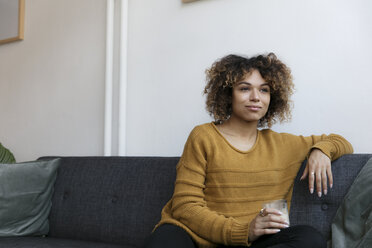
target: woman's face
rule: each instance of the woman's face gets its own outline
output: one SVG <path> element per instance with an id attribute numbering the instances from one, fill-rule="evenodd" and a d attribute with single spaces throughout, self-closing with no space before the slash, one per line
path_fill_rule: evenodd
<path id="1" fill-rule="evenodd" d="M 232 113 L 231 117 L 238 118 L 245 121 L 250 122 L 257 122 L 267 113 L 270 102 L 270 88 L 269 84 L 265 82 L 260 73 L 256 68 L 249 73 L 244 76 L 244 79 L 234 85 L 232 93 Z"/>

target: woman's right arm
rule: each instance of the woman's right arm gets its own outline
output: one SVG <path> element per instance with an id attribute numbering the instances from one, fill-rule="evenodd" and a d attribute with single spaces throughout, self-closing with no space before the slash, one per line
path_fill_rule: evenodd
<path id="1" fill-rule="evenodd" d="M 207 159 L 208 147 L 207 140 L 200 139 L 198 132 L 195 128 L 190 135 L 186 143 L 183 154 L 177 166 L 177 174 L 174 193 L 172 200 L 172 216 L 185 225 L 201 237 L 214 243 L 228 245 L 248 245 L 249 223 L 242 223 L 233 218 L 229 218 L 209 209 L 205 200 L 204 192 L 207 169 Z"/>

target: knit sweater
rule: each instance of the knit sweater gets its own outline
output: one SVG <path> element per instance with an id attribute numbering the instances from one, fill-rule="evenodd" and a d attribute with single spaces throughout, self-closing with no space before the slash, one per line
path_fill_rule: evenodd
<path id="1" fill-rule="evenodd" d="M 352 146 L 342 137 L 336 134 L 304 137 L 285 133 L 278 133 L 268 129 L 258 131 L 258 135 L 255 143 L 249 151 L 242 151 L 234 147 L 226 140 L 213 123 L 207 123 L 194 128 L 190 134 L 184 148 L 183 154 L 178 163 L 174 193 L 171 199 L 162 210 L 162 218 L 156 227 L 166 223 L 177 225 L 185 230 L 200 247 L 204 248 L 215 247 L 219 244 L 231 246 L 241 245 L 248 246 L 249 224 L 259 212 L 263 203 L 279 199 L 286 199 L 289 205 L 291 200 L 293 185 L 300 166 L 312 148 L 318 148 L 333 160 L 347 153 L 353 153 Z"/>

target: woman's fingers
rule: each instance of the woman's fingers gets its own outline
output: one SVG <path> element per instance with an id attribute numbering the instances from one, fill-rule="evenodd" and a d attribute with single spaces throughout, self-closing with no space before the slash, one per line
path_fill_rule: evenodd
<path id="1" fill-rule="evenodd" d="M 327 185 L 327 172 L 325 167 L 322 171 L 322 183 L 323 191 L 324 195 L 327 195 L 328 190 Z"/>
<path id="2" fill-rule="evenodd" d="M 271 214 L 280 216 L 280 215 L 284 214 L 278 210 L 274 208 L 263 208 L 264 217 L 265 216 Z"/>
<path id="3" fill-rule="evenodd" d="M 330 164 L 328 167 L 327 165 L 327 169 L 326 169 L 328 177 L 330 188 L 334 187 L 333 186 L 333 176 Z"/>
<path id="4" fill-rule="evenodd" d="M 280 232 L 280 229 L 260 229 L 256 231 L 255 234 L 255 235 L 259 237 L 260 236 L 268 234 L 274 234 Z"/>
<path id="5" fill-rule="evenodd" d="M 278 216 L 272 215 L 271 214 L 264 217 L 259 217 L 256 222 L 254 226 L 254 230 L 252 230 L 255 236 L 260 236 L 266 234 L 272 234 L 280 231 L 280 229 L 287 228 L 289 225 L 285 221 L 285 220 Z"/>
<path id="6" fill-rule="evenodd" d="M 260 212 L 252 221 L 250 224 L 249 233 L 249 239 L 251 242 L 255 240 L 259 237 L 266 234 L 274 234 L 280 231 L 280 229 L 286 228 L 289 226 L 285 219 L 281 217 L 282 213 L 278 210 L 271 208 L 265 208 L 260 211 Z"/>
<path id="7" fill-rule="evenodd" d="M 321 168 L 318 168 L 317 172 L 316 173 L 316 183 L 317 193 L 320 198 L 322 195 L 322 173 Z"/>
<path id="8" fill-rule="evenodd" d="M 260 228 L 265 229 L 269 229 L 276 228 L 281 229 L 289 227 L 288 223 L 282 218 L 267 218 L 267 219 L 260 223 Z"/>
<path id="9" fill-rule="evenodd" d="M 317 186 L 316 187 L 316 191 L 319 197 L 323 196 L 322 195 L 322 185 L 326 191 L 327 189 L 327 175 L 325 170 L 322 170 L 319 166 L 316 171 L 311 170 L 309 178 L 309 185 L 310 193 L 312 194 L 314 191 L 314 186 Z M 315 181 L 315 185 L 314 184 Z M 325 193 L 326 195 L 326 192 Z"/>
<path id="10" fill-rule="evenodd" d="M 316 191 L 319 197 L 321 197 L 323 192 L 326 195 L 328 192 L 327 181 L 328 179 L 331 189 L 333 185 L 333 178 L 331 168 L 331 162 L 327 155 L 317 149 L 313 149 L 309 157 L 309 161 L 307 166 L 308 168 L 309 182 L 309 190 L 311 194 L 314 192 L 314 186 L 316 186 Z"/>
<path id="11" fill-rule="evenodd" d="M 280 229 L 255 229 L 250 231 L 249 240 L 250 242 L 254 241 L 260 237 L 260 236 L 270 234 L 274 234 L 280 232 Z"/>
<path id="12" fill-rule="evenodd" d="M 279 211 L 275 209 L 271 208 L 266 208 L 268 209 L 264 209 L 264 213 L 267 213 L 267 215 L 259 219 L 259 228 L 284 228 L 288 227 L 289 223 L 287 223 L 286 219 L 282 217 L 282 213 Z"/>
<path id="13" fill-rule="evenodd" d="M 289 226 L 290 225 L 276 222 L 264 222 L 264 226 L 261 228 L 266 229 L 274 229 L 272 228 L 276 229 L 274 228 L 279 229 L 288 228 Z"/>
<path id="14" fill-rule="evenodd" d="M 309 169 L 309 165 L 307 162 L 307 164 L 302 175 L 300 179 L 301 180 L 305 179 L 307 177 Z"/>
<path id="15" fill-rule="evenodd" d="M 314 191 L 314 185 L 315 173 L 313 169 L 312 168 L 308 170 L 310 171 L 309 173 L 309 177 L 308 181 L 309 185 L 309 190 L 312 195 Z"/>
<path id="16" fill-rule="evenodd" d="M 322 195 L 323 192 L 326 196 L 328 192 L 328 186 L 327 181 L 329 178 L 329 182 L 330 186 L 333 185 L 333 179 L 330 162 L 325 160 L 323 164 L 318 166 L 317 171 L 315 172 L 317 193 L 320 198 Z"/>

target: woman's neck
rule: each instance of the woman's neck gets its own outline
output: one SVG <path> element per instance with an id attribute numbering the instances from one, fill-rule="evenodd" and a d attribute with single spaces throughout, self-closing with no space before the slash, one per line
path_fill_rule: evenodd
<path id="1" fill-rule="evenodd" d="M 256 141 L 258 133 L 257 130 L 257 124 L 259 123 L 241 121 L 238 119 L 231 117 L 228 120 L 217 126 L 218 129 L 228 142 L 234 147 L 242 151 L 249 151 L 254 145 Z"/>
<path id="2" fill-rule="evenodd" d="M 230 134 L 228 135 L 236 136 L 244 138 L 253 139 L 255 139 L 257 135 L 257 129 L 258 121 L 253 122 L 249 122 L 236 118 L 232 115 L 228 120 L 221 124 L 221 127 L 224 132 Z"/>

